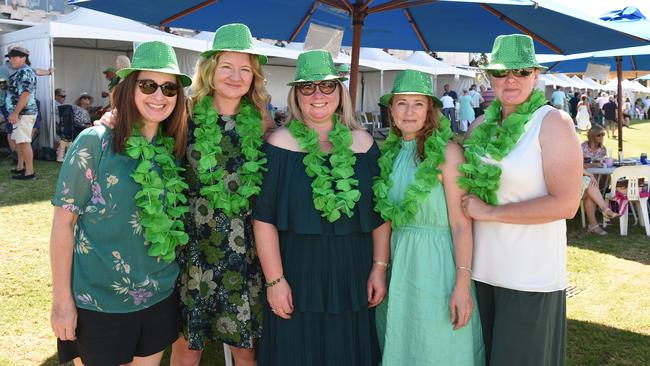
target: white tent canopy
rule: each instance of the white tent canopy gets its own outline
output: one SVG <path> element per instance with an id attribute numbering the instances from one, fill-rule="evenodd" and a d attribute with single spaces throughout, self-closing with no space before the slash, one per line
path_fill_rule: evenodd
<path id="1" fill-rule="evenodd" d="M 570 78 L 577 84 L 582 86 L 579 87 L 582 89 L 588 89 L 592 90 L 596 89 L 594 86 L 587 83 L 578 77 L 578 76 L 574 75 L 573 77 Z"/>
<path id="2" fill-rule="evenodd" d="M 474 78 L 475 74 L 474 72 L 454 67 L 436 59 L 423 51 L 416 51 L 404 60 L 414 65 L 421 66 L 416 69 L 435 75 L 456 75 Z"/>
<path id="3" fill-rule="evenodd" d="M 131 20 L 103 13 L 81 8 L 53 22 L 46 23 L 0 36 L 0 43 L 3 48 L 19 44 L 31 50 L 30 59 L 34 67 L 45 68 L 53 66 L 57 69 L 53 77 L 39 77 L 36 96 L 41 102 L 42 124 L 40 142 L 42 146 L 53 147 L 55 131 L 53 114 L 54 106 L 53 96 L 55 88 L 64 88 L 69 96 L 66 103 L 74 103 L 80 92 L 86 92 L 95 98 L 94 105 L 108 104 L 108 100 L 102 101 L 101 94 L 108 82 L 100 71 L 115 64 L 116 55 L 129 54 L 133 51 L 133 43 L 155 40 L 163 41 L 176 48 L 179 64 L 182 71 L 191 74 L 196 58 L 196 52 L 205 50 L 206 42 L 180 37 L 156 30 Z"/>

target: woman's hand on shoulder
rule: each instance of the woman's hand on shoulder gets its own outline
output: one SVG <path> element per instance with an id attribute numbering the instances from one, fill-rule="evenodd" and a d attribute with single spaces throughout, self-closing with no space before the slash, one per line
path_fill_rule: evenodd
<path id="1" fill-rule="evenodd" d="M 361 129 L 351 130 L 352 136 L 352 140 L 353 140 L 351 148 L 356 153 L 364 153 L 368 151 L 372 146 L 374 142 L 373 137 L 365 130 Z"/>
<path id="2" fill-rule="evenodd" d="M 291 133 L 287 128 L 283 126 L 274 130 L 272 134 L 268 138 L 267 142 L 271 145 L 284 149 L 294 151 L 301 151 L 298 143 Z"/>

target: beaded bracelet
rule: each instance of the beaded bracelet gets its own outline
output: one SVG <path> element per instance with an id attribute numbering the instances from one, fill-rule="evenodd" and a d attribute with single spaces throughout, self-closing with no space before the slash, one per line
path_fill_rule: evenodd
<path id="1" fill-rule="evenodd" d="M 279 283 L 280 283 L 281 280 L 284 279 L 284 275 L 281 275 L 280 277 L 270 282 L 266 283 L 265 282 L 265 287 L 268 288 L 269 288 Z"/>
<path id="2" fill-rule="evenodd" d="M 391 265 L 390 264 L 386 262 L 377 260 L 373 260 L 373 263 L 387 268 Z"/>
<path id="3" fill-rule="evenodd" d="M 456 269 L 460 270 L 464 270 L 469 272 L 471 275 L 472 271 L 471 268 L 466 267 L 462 266 L 456 266 Z"/>

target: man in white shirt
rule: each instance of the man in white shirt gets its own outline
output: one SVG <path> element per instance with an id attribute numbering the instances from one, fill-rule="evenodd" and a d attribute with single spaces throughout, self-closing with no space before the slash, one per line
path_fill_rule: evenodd
<path id="1" fill-rule="evenodd" d="M 440 99 L 443 105 L 442 108 L 442 112 L 449 120 L 451 124 L 452 132 L 458 132 L 458 127 L 456 121 L 456 111 L 453 98 L 446 92 Z"/>
<path id="2" fill-rule="evenodd" d="M 555 108 L 560 110 L 564 110 L 564 107 L 566 98 L 566 94 L 562 91 L 560 86 L 556 86 L 556 89 L 552 94 L 551 98 L 552 104 Z"/>
<path id="3" fill-rule="evenodd" d="M 596 102 L 598 105 L 598 117 L 596 121 L 602 126 L 604 126 L 604 113 L 602 109 L 605 104 L 609 102 L 609 98 L 607 94 L 608 93 L 602 92 L 598 98 L 597 97 Z"/>
<path id="4" fill-rule="evenodd" d="M 480 109 L 480 105 L 483 101 L 483 99 L 481 95 L 477 90 L 477 86 L 476 84 L 472 84 L 469 90 L 469 94 L 471 97 L 471 105 L 474 111 L 475 116 L 477 117 L 483 114 L 483 112 L 481 108 Z"/>

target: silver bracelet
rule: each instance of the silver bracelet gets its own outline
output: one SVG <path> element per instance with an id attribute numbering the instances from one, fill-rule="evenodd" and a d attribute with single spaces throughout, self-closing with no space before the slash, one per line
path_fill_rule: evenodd
<path id="1" fill-rule="evenodd" d="M 456 269 L 459 270 L 463 270 L 467 271 L 471 274 L 472 273 L 472 269 L 464 266 L 456 266 Z"/>

